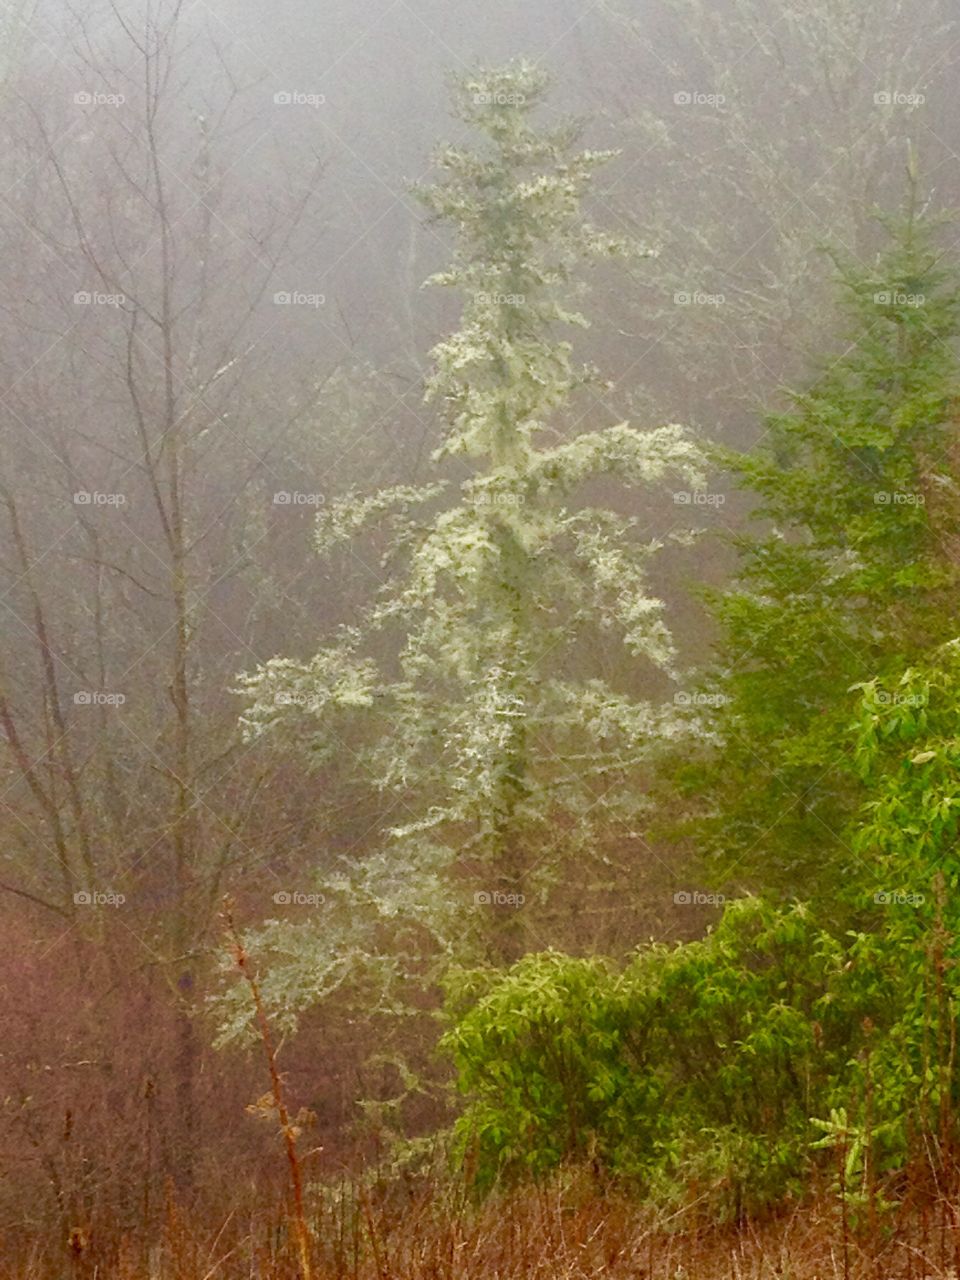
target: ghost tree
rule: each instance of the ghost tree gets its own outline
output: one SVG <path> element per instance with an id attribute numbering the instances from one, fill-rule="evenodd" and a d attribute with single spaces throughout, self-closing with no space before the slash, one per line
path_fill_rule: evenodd
<path id="1" fill-rule="evenodd" d="M 458 232 L 453 262 L 427 283 L 458 290 L 464 302 L 460 326 L 434 348 L 426 396 L 445 420 L 434 483 L 342 496 L 318 517 L 317 544 L 323 554 L 370 554 L 379 542 L 382 583 L 370 606 L 308 662 L 276 657 L 245 678 L 247 734 L 299 741 L 320 760 L 349 753 L 398 813 L 378 848 L 327 874 L 322 925 L 270 920 L 250 941 L 266 962 L 264 989 L 282 1020 L 365 974 L 364 1017 L 395 1013 L 404 980 L 469 953 L 504 962 L 547 933 L 542 904 L 603 826 L 634 821 L 643 798 L 638 776 L 656 737 L 671 729 L 671 714 L 591 671 L 591 643 L 606 633 L 617 634 L 637 667 L 669 672 L 673 650 L 661 604 L 648 589 L 647 568 L 660 543 L 649 533 L 655 482 L 700 484 L 700 453 L 676 424 L 645 430 L 611 420 L 597 371 L 576 362 L 565 331 L 588 323 L 572 301 L 584 265 L 638 252 L 637 247 L 594 228 L 580 210 L 595 172 L 611 155 L 576 149 L 578 128 L 566 122 L 544 128 L 533 118 L 547 91 L 547 76 L 527 62 L 461 78 L 455 90 L 459 117 L 484 139 L 481 148 L 448 147 L 437 156 L 443 180 L 419 193 L 430 212 Z M 615 486 L 624 492 L 620 510 L 588 499 Z M 242 1006 L 227 999 L 227 1035 L 243 1023 Z M 593 412 L 611 424 L 579 430 L 581 415 Z"/>

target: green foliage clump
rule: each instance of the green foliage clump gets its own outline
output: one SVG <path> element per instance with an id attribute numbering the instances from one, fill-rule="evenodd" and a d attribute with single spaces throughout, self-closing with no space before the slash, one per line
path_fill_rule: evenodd
<path id="1" fill-rule="evenodd" d="M 859 902 L 850 903 L 872 918 L 857 940 L 857 951 L 895 968 L 896 1023 L 892 1034 L 878 1044 L 876 1117 L 896 1127 L 898 1118 L 913 1111 L 915 1129 L 935 1133 L 942 1143 L 954 1140 L 954 1114 L 958 1099 L 955 1044 L 960 978 L 960 860 L 957 844 L 960 822 L 960 641 L 952 641 L 934 651 L 928 658 L 886 681 L 874 680 L 862 685 L 859 713 L 854 726 L 855 759 L 869 794 L 863 821 L 850 840 L 860 868 L 856 883 Z"/>
<path id="2" fill-rule="evenodd" d="M 748 455 L 723 455 L 739 484 L 756 497 L 760 533 L 738 539 L 742 559 L 736 581 L 712 599 L 722 634 L 713 687 L 723 693 L 721 710 L 711 718 L 723 744 L 702 768 L 683 769 L 701 819 L 694 824 L 699 847 L 717 868 L 718 878 L 827 904 L 854 864 L 843 834 L 866 794 L 851 761 L 847 728 L 853 710 L 852 685 L 888 675 L 953 635 L 960 531 L 960 469 L 956 447 L 960 297 L 956 269 L 937 245 L 936 225 L 912 213 L 903 220 L 887 220 L 889 245 L 869 269 L 842 266 L 842 299 L 850 319 L 845 347 L 807 391 L 793 396 L 789 411 L 769 416 L 762 445 Z"/>
<path id="3" fill-rule="evenodd" d="M 729 905 L 717 929 L 699 943 L 645 948 L 622 970 L 598 959 L 573 959 L 554 953 L 529 956 L 504 975 L 461 974 L 451 988 L 452 1025 L 442 1042 L 456 1063 L 460 1087 L 471 1099 L 457 1126 L 462 1149 L 476 1158 L 480 1185 L 528 1173 L 541 1174 L 565 1161 L 587 1158 L 659 1199 L 681 1201 L 702 1194 L 719 1215 L 734 1215 L 770 1202 L 796 1186 L 809 1162 L 810 1116 L 826 1108 L 862 1033 L 858 1012 L 845 997 L 844 947 L 818 927 L 803 906 L 779 910 L 754 897 Z"/>
<path id="4" fill-rule="evenodd" d="M 953 642 L 885 688 L 879 680 L 862 685 L 851 750 L 871 795 L 849 840 L 859 873 L 846 888 L 843 912 L 859 927 L 832 932 L 807 905 L 775 906 L 759 897 L 730 902 L 715 929 L 699 942 L 643 947 L 626 966 L 550 953 L 529 956 L 505 974 L 462 973 L 450 989 L 451 1024 L 443 1043 L 456 1064 L 459 1085 L 470 1101 L 457 1125 L 461 1150 L 476 1160 L 480 1185 L 549 1171 L 567 1161 L 588 1160 L 660 1203 L 698 1204 L 714 1217 L 740 1217 L 803 1190 L 817 1164 L 833 1171 L 850 1205 L 882 1208 L 883 1179 L 903 1169 L 916 1149 L 948 1151 L 957 1139 L 956 1027 L 960 993 L 960 861 L 956 854 L 960 793 L 960 645 Z"/>

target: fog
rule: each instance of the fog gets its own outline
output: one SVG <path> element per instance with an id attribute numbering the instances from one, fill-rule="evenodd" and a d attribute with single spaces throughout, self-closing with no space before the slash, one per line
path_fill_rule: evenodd
<path id="1" fill-rule="evenodd" d="M 649 942 L 704 940 L 728 901 L 812 902 L 835 942 L 866 926 L 839 902 L 864 853 L 858 822 L 871 733 L 899 694 L 870 705 L 854 743 L 851 691 L 914 675 L 949 638 L 956 552 L 954 260 L 960 243 L 960 7 L 955 0 L 87 0 L 3 0 L 0 28 L 0 707 L 0 1242 L 23 1280 L 60 1276 L 200 1280 L 234 1257 L 224 1276 L 427 1275 L 383 1269 L 377 1249 L 426 1183 L 420 1155 L 472 1120 L 449 1086 L 470 1071 L 436 1051 L 439 1021 L 492 1044 L 502 1027 L 470 1032 L 471 966 L 488 977 L 591 957 L 611 972 Z M 561 1121 L 505 1119 L 487 1095 L 493 1117 L 469 1158 L 622 1173 L 594 1130 L 551 1153 L 504 1154 L 489 1133 L 560 1131 Z M 534 1276 L 535 1259 L 505 1270 L 476 1246 L 487 1275 Z M 668 1184 L 643 1165 L 645 1206 Z M 358 1190 L 380 1176 L 376 1218 Z M 305 1129 L 315 1166 L 298 1182 Z M 233 1198 L 223 1169 L 244 1170 Z"/>

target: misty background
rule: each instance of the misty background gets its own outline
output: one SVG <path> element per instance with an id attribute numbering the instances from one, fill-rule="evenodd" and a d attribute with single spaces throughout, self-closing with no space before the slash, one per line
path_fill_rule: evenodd
<path id="1" fill-rule="evenodd" d="M 931 210 L 955 210 L 960 194 L 960 5 L 951 1 L 755 0 L 483 0 L 211 0 L 71 5 L 4 0 L 0 140 L 0 900 L 12 958 L 1 990 L 7 1110 L 0 1136 L 12 1170 L 26 1143 L 38 1195 L 48 1195 L 50 1162 L 75 1160 L 100 1195 L 133 1202 L 169 1172 L 201 1183 L 204 1126 L 221 1135 L 251 1091 L 246 1063 L 214 1056 L 201 1027 L 222 894 L 236 894 L 243 920 L 273 912 L 273 893 L 341 854 L 358 860 L 376 846 L 388 806 L 350 773 L 347 753 L 316 768 L 240 741 L 237 677 L 278 654 L 307 657 L 377 589 L 383 565 L 364 541 L 321 564 L 311 545 L 312 515 L 337 492 L 427 481 L 441 422 L 422 394 L 432 346 L 458 325 L 458 299 L 420 284 L 451 257 L 451 238 L 420 207 L 410 186 L 430 179 L 434 147 L 461 136 L 447 109 L 449 74 L 525 55 L 553 73 L 552 112 L 582 117 L 588 146 L 620 151 L 603 172 L 589 213 L 603 229 L 637 238 L 652 255 L 594 271 L 578 354 L 600 366 L 608 386 L 583 394 L 562 429 L 683 422 L 704 441 L 746 448 L 764 436 L 763 415 L 837 347 L 844 320 L 829 303 L 834 254 L 862 264 L 880 241 L 870 210 L 902 208 L 910 167 Z M 711 634 L 692 585 L 723 580 L 746 505 L 718 474 L 695 510 L 666 487 L 635 513 L 652 539 L 693 523 L 708 535 L 693 548 L 668 547 L 654 573 L 685 668 L 708 657 Z M 363 1066 L 379 1034 L 374 1020 L 323 1026 L 323 1063 L 309 1028 L 288 1070 L 333 1129 L 359 1097 L 393 1087 Z M 614 947 L 677 927 L 654 905 L 595 934 L 571 906 L 567 946 Z M 588 657 L 632 695 L 661 687 L 611 642 Z M 62 1151 L 63 1111 L 86 1107 L 87 1154 Z M 86 912 L 94 891 L 124 894 L 124 912 Z M 147 1096 L 157 1144 L 137 1146 Z M 260 1140 L 238 1127 L 236 1142 L 267 1163 Z M 0 1193 L 16 1200 L 15 1176 L 7 1172 Z"/>

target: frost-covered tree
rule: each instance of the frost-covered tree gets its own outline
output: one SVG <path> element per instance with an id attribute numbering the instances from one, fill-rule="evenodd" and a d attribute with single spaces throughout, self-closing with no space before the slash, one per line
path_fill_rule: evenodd
<path id="1" fill-rule="evenodd" d="M 247 678 L 246 731 L 252 737 L 283 731 L 303 738 L 320 759 L 349 749 L 377 789 L 393 797 L 400 815 L 374 854 L 348 864 L 327 886 L 332 904 L 305 971 L 303 999 L 341 977 L 352 956 L 376 966 L 379 983 L 422 946 L 424 930 L 449 951 L 475 936 L 493 959 L 510 958 L 524 947 L 525 921 L 602 823 L 632 822 L 643 799 L 636 772 L 672 721 L 669 713 L 583 669 L 593 636 L 616 633 L 638 664 L 669 672 L 673 651 L 661 606 L 647 585 L 647 563 L 657 548 L 643 491 L 662 479 L 692 487 L 700 483 L 700 451 L 676 424 L 645 431 L 624 423 L 580 429 L 581 414 L 603 415 L 604 386 L 593 368 L 577 364 L 564 330 L 587 325 L 573 301 L 583 265 L 639 250 L 592 227 L 580 209 L 594 172 L 611 155 L 576 149 L 577 128 L 567 122 L 544 128 L 533 120 L 548 87 L 546 74 L 525 61 L 467 76 L 455 88 L 459 117 L 483 137 L 482 148 L 448 147 L 437 156 L 444 179 L 419 193 L 429 210 L 458 233 L 454 262 L 428 282 L 457 290 L 464 301 L 460 327 L 434 348 L 426 398 L 440 407 L 446 429 L 434 456 L 436 483 L 342 496 L 317 519 L 317 548 L 332 555 L 358 537 L 382 537 L 383 586 L 369 608 L 307 663 L 276 657 Z M 584 487 L 599 479 L 623 488 L 622 512 L 590 502 Z M 287 925 L 277 924 L 261 940 L 291 956 L 297 949 Z M 274 978 L 287 1004 L 296 994 L 289 966 Z M 335 907 L 340 893 L 350 898 L 350 911 Z"/>

